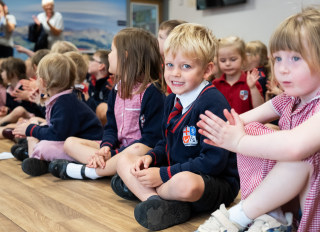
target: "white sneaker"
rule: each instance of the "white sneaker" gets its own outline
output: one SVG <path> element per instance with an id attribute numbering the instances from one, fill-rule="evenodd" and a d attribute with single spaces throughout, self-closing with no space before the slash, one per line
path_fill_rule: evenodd
<path id="1" fill-rule="evenodd" d="M 271 232 L 289 232 L 293 231 L 292 226 L 293 214 L 289 212 L 288 211 L 285 215 L 287 222 L 287 224 L 286 225 L 282 224 L 274 218 L 266 214 L 263 215 L 255 219 L 252 225 L 249 227 L 248 232 L 262 232 L 266 231 Z"/>
<path id="2" fill-rule="evenodd" d="M 199 227 L 195 232 L 239 232 L 242 228 L 238 225 L 235 224 L 229 220 L 229 214 L 224 204 L 221 204 L 219 209 L 212 213 L 210 218 L 207 220 L 201 225 Z"/>

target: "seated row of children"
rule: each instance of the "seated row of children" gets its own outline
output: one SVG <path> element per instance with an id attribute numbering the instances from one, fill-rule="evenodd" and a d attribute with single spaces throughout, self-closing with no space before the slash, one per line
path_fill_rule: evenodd
<path id="1" fill-rule="evenodd" d="M 319 86 L 319 42 L 311 27 L 320 29 L 320 12 L 316 9 L 308 9 L 285 20 L 274 33 L 270 42 L 271 60 L 274 74 L 285 93 L 263 104 L 262 88 L 257 82 L 260 77 L 258 70 L 249 71 L 245 77 L 242 67 L 245 55 L 243 43 L 232 37 L 218 42 L 209 29 L 198 24 L 184 23 L 175 27 L 164 42 L 164 62 L 161 58 L 158 42 L 150 33 L 141 29 L 129 28 L 123 29 L 114 38 L 109 56 L 109 72 L 115 75 L 114 86 L 108 98 L 107 124 L 104 129 L 95 114 L 72 94 L 77 69 L 73 60 L 64 54 L 50 53 L 42 58 L 37 68 L 39 92 L 47 97 L 46 106 L 46 125 L 39 125 L 39 121 L 31 119 L 16 126 L 14 133 L 18 137 L 28 136 L 29 158 L 23 159 L 22 168 L 27 174 L 36 176 L 49 172 L 62 179 L 93 179 L 112 175 L 111 188 L 121 197 L 131 200 L 140 199 L 134 211 L 135 218 L 143 226 L 152 230 L 160 230 L 186 221 L 195 213 L 218 210 L 213 213 L 209 220 L 199 227 L 197 231 L 240 231 L 250 226 L 249 231 L 276 230 L 289 230 L 292 226 L 292 214 L 284 215 L 280 207 L 300 194 L 302 216 L 298 231 L 318 230 L 317 218 L 320 211 L 317 194 L 319 189 L 317 170 L 318 154 L 295 158 L 306 161 L 292 163 L 272 161 L 268 159 L 283 161 L 282 154 L 264 156 L 272 146 L 252 152 L 263 159 L 249 158 L 234 152 L 250 155 L 252 144 L 245 141 L 246 148 L 238 147 L 245 137 L 240 123 L 248 124 L 255 121 L 266 123 L 278 118 L 280 129 L 288 130 L 297 126 L 317 112 Z M 238 97 L 241 101 L 249 100 L 245 110 L 237 109 L 238 103 L 232 104 L 223 90 L 229 88 L 228 93 L 237 86 L 239 94 L 229 98 L 231 102 Z M 246 133 L 256 135 L 269 133 L 278 134 L 259 124 L 251 124 L 246 127 Z M 215 52 L 223 76 L 213 81 L 214 85 L 206 80 L 213 74 Z M 238 193 L 241 185 L 242 201 L 228 211 L 220 204 L 231 205 Z M 165 98 L 165 86 L 161 77 L 163 62 L 165 80 L 173 94 Z M 232 115 L 222 110 L 232 108 L 241 113 L 240 117 L 232 110 Z M 234 134 L 235 128 L 242 133 Z M 279 186 L 286 186 L 286 192 Z M 295 212 L 300 207 L 289 210 Z M 311 53 L 312 59 L 307 58 Z"/>
<path id="2" fill-rule="evenodd" d="M 7 131 L 11 132 L 15 125 L 10 123 L 15 123 L 20 118 L 28 119 L 33 116 L 45 117 L 44 108 L 33 102 L 37 102 L 38 90 L 35 71 L 40 60 L 50 52 L 64 53 L 72 59 L 77 64 L 77 76 L 74 88 L 78 93 L 79 97 L 96 113 L 102 124 L 106 124 L 107 98 L 112 86 L 112 75 L 109 75 L 108 68 L 108 55 L 109 51 L 105 50 L 98 50 L 89 61 L 86 61 L 86 57 L 80 54 L 77 49 L 72 43 L 65 41 L 59 41 L 54 44 L 51 51 L 44 49 L 40 50 L 35 53 L 28 59 L 24 62 L 20 59 L 11 57 L 2 61 L 2 75 L 6 80 L 1 90 L 1 104 L 0 132 L 2 132 L 0 138 L 4 135 L 9 134 L 10 139 L 14 138 Z M 89 86 L 85 83 L 88 74 L 90 75 Z M 8 86 L 7 90 L 3 87 Z"/>

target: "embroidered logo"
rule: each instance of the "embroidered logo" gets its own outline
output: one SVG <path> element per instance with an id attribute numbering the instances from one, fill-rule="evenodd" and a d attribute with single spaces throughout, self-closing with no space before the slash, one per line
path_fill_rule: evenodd
<path id="1" fill-rule="evenodd" d="M 143 128 L 145 121 L 145 116 L 143 115 L 140 116 L 141 128 Z"/>
<path id="2" fill-rule="evenodd" d="M 244 101 L 248 99 L 249 94 L 247 90 L 241 90 L 240 93 L 240 99 Z"/>
<path id="3" fill-rule="evenodd" d="M 182 141 L 183 139 L 183 144 L 186 146 L 194 146 L 198 144 L 198 142 L 196 138 L 196 128 L 193 126 L 186 126 L 185 128 L 184 126 L 183 132 L 183 136 Z"/>

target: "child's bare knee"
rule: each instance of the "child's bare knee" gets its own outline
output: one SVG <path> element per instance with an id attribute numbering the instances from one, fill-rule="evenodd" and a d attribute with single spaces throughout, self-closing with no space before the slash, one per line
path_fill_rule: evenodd
<path id="1" fill-rule="evenodd" d="M 175 181 L 175 187 L 178 194 L 179 192 L 180 197 L 182 200 L 189 201 L 194 201 L 196 200 L 202 195 L 203 191 L 203 185 L 198 181 L 194 181 L 194 177 L 192 173 L 188 172 L 184 172 L 177 174 L 177 177 Z"/>
<path id="2" fill-rule="evenodd" d="M 74 137 L 68 137 L 65 141 L 64 145 L 64 149 L 67 150 L 73 146 L 74 146 L 74 143 L 76 138 Z"/>

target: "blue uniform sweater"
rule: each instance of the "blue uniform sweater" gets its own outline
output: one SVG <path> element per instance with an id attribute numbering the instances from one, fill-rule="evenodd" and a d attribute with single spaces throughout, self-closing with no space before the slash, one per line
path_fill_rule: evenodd
<path id="1" fill-rule="evenodd" d="M 237 194 L 239 190 L 239 179 L 235 154 L 226 150 L 213 146 L 207 144 L 203 142 L 205 137 L 199 134 L 196 123 L 200 120 L 199 116 L 208 110 L 225 120 L 223 113 L 223 109 L 231 109 L 224 96 L 210 83 L 201 92 L 188 111 L 181 115 L 177 115 L 174 119 L 174 123 L 167 128 L 167 120 L 174 105 L 175 98 L 175 94 L 170 94 L 165 101 L 165 108 L 162 131 L 163 131 L 162 139 L 157 144 L 147 155 L 151 156 L 153 160 L 153 165 L 160 167 L 160 173 L 163 183 L 167 181 L 174 175 L 183 171 L 189 171 L 194 173 L 215 176 L 227 180 Z"/>
<path id="2" fill-rule="evenodd" d="M 107 76 L 96 81 L 96 83 L 94 87 L 90 81 L 90 83 L 88 92 L 89 94 L 89 98 L 86 102 L 89 107 L 95 112 L 98 105 L 103 102 L 107 103 L 109 94 L 111 90 L 106 87 L 111 85 L 109 83 L 108 81 L 109 77 Z"/>
<path id="3" fill-rule="evenodd" d="M 141 109 L 139 119 L 139 126 L 141 133 L 142 138 L 133 143 L 141 143 L 147 145 L 145 146 L 154 147 L 157 142 L 161 139 L 161 125 L 163 114 L 165 95 L 152 83 L 146 90 L 143 96 L 141 104 Z M 107 123 L 104 129 L 103 137 L 101 147 L 106 146 L 110 146 L 112 156 L 120 152 L 127 147 L 124 146 L 119 148 L 119 143 L 117 133 L 118 133 L 117 128 L 116 119 L 114 113 L 114 106 L 116 98 L 117 91 L 113 88 L 109 95 L 108 100 Z"/>
<path id="4" fill-rule="evenodd" d="M 80 101 L 74 93 L 69 94 L 65 94 L 58 97 L 55 103 L 52 108 L 50 118 L 50 125 L 40 126 L 35 124 L 31 124 L 27 127 L 26 134 L 28 136 L 32 136 L 40 140 L 63 141 L 67 139 L 68 137 L 73 136 L 90 140 L 101 140 L 102 136 L 103 130 L 101 123 L 95 114 L 84 102 Z"/>

